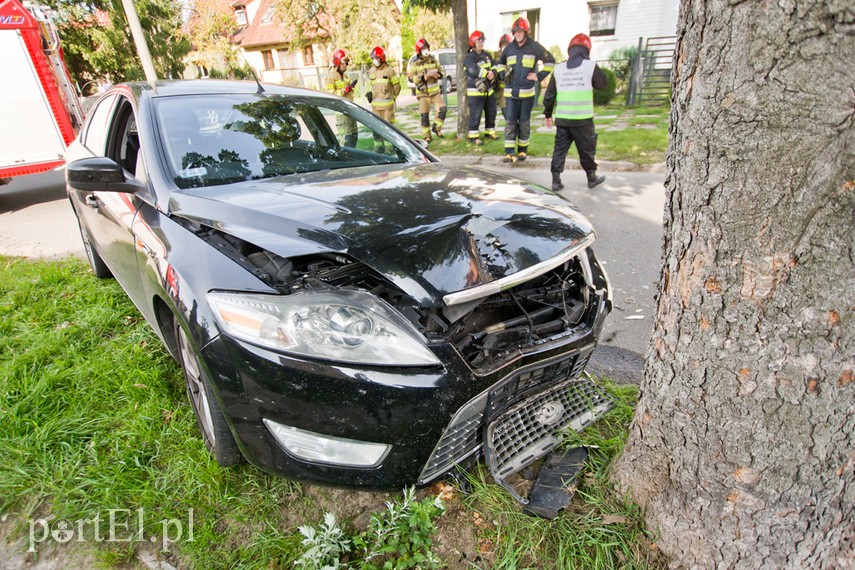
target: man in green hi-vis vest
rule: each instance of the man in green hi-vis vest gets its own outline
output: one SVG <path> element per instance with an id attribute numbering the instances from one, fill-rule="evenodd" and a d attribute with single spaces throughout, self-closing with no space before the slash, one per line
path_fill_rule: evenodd
<path id="1" fill-rule="evenodd" d="M 580 164 L 587 174 L 588 188 L 593 188 L 605 181 L 605 176 L 597 175 L 597 166 L 595 156 L 597 136 L 594 127 L 593 89 L 602 89 L 606 87 L 606 79 L 601 69 L 589 59 L 591 47 L 591 40 L 586 34 L 577 34 L 570 42 L 568 49 L 568 60 L 555 65 L 554 72 L 544 96 L 544 112 L 547 129 L 553 126 L 553 110 L 557 129 L 551 165 L 552 181 L 552 190 L 558 191 L 564 188 L 560 178 L 570 146 L 575 142 L 579 156 Z"/>

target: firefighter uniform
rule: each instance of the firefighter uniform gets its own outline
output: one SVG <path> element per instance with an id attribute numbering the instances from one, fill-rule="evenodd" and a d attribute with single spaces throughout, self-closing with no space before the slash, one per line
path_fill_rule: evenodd
<path id="1" fill-rule="evenodd" d="M 326 91 L 334 94 L 352 101 L 354 100 L 354 95 L 353 86 L 350 80 L 337 68 L 332 68 L 326 79 Z M 341 144 L 348 147 L 356 147 L 358 133 L 355 119 L 342 113 L 338 113 L 336 121 L 337 125 L 337 129 Z"/>
<path id="2" fill-rule="evenodd" d="M 390 123 L 395 123 L 395 101 L 401 89 L 399 79 L 394 70 L 384 60 L 379 67 L 372 67 L 369 73 L 369 77 L 372 87 L 372 96 L 371 103 L 373 112 Z M 383 152 L 384 146 L 383 139 L 375 134 L 375 150 Z"/>
<path id="3" fill-rule="evenodd" d="M 525 160 L 531 131 L 530 118 L 535 101 L 536 83 L 550 76 L 555 64 L 554 57 L 543 46 L 526 35 L 524 45 L 519 45 L 513 40 L 502 51 L 497 67 L 504 75 L 505 86 L 504 93 L 506 104 L 505 149 L 506 159 L 514 154 L 515 150 L 519 153 L 520 160 Z M 538 79 L 534 80 L 527 79 L 527 74 L 535 72 Z M 543 62 L 542 70 L 537 72 L 537 61 Z"/>
<path id="4" fill-rule="evenodd" d="M 496 139 L 495 123 L 497 110 L 495 97 L 496 71 L 492 81 L 487 80 L 487 72 L 494 70 L 494 63 L 490 54 L 485 50 L 478 54 L 475 49 L 471 49 L 464 60 L 469 111 L 468 139 L 472 142 L 480 142 L 479 133 L 479 126 L 482 113 L 485 113 L 485 137 Z"/>
<path id="5" fill-rule="evenodd" d="M 442 138 L 441 130 L 446 116 L 446 109 L 442 96 L 441 87 L 442 69 L 437 59 L 432 54 L 425 57 L 417 54 L 410 61 L 407 72 L 407 77 L 415 84 L 423 138 L 427 141 L 431 141 L 431 130 Z M 432 129 L 430 121 L 430 110 L 432 106 L 435 111 L 435 117 Z M 436 78 L 427 74 L 432 70 L 436 70 Z"/>
<path id="6" fill-rule="evenodd" d="M 499 112 L 505 117 L 506 113 L 506 104 L 504 92 L 505 88 L 505 83 L 502 74 L 499 74 L 496 85 L 495 94 L 496 102 L 496 106 Z M 494 68 L 498 73 L 497 65 L 502 52 L 501 50 L 493 54 Z"/>

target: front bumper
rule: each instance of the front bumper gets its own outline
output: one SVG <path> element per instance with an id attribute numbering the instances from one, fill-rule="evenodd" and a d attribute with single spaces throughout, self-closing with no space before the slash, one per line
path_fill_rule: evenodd
<path id="1" fill-rule="evenodd" d="M 427 484 L 483 450 L 489 462 L 516 467 L 541 446 L 555 445 L 554 434 L 562 427 L 591 421 L 586 415 L 596 407 L 586 386 L 577 396 L 567 396 L 569 386 L 581 386 L 585 381 L 577 381 L 595 345 L 595 332 L 606 308 L 604 299 L 592 304 L 585 326 L 562 338 L 540 345 L 494 371 L 479 377 L 450 345 L 433 349 L 445 366 L 426 368 L 360 367 L 297 359 L 221 335 L 201 350 L 201 360 L 212 378 L 219 400 L 246 459 L 261 469 L 295 479 L 339 486 L 389 489 L 414 484 Z M 304 460 L 286 452 L 264 424 L 264 420 L 332 437 L 390 445 L 390 449 L 378 466 L 366 467 L 334 465 Z M 538 414 L 549 420 L 538 427 Z M 509 419 L 509 414 L 522 418 L 522 423 Z"/>

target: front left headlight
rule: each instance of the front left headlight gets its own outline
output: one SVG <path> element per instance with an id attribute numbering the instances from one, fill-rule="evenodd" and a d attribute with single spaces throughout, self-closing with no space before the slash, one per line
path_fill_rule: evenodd
<path id="1" fill-rule="evenodd" d="M 300 356 L 367 365 L 424 366 L 441 364 L 427 347 L 421 334 L 394 309 L 382 300 L 368 292 L 351 290 L 335 291 L 313 291 L 299 292 L 288 295 L 275 295 L 211 292 L 206 297 L 223 331 L 230 335 L 248 342 Z"/>

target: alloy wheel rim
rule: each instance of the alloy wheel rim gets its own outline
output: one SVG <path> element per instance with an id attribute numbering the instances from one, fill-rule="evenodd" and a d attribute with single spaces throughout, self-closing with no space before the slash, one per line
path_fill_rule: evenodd
<path id="1" fill-rule="evenodd" d="M 213 427 L 213 421 L 206 388 L 201 374 L 201 370 L 196 355 L 191 349 L 184 330 L 179 326 L 179 351 L 182 362 L 189 395 L 205 437 L 213 447 L 216 443 Z"/>

